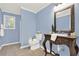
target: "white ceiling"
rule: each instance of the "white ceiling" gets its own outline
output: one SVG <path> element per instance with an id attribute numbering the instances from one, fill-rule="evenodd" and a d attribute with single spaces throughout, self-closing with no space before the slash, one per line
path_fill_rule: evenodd
<path id="1" fill-rule="evenodd" d="M 49 5 L 51 4 L 48 3 L 0 3 L 0 7 L 2 10 L 3 11 L 10 12 L 11 13 L 20 14 L 20 11 L 22 7 L 24 9 L 35 13 Z"/>

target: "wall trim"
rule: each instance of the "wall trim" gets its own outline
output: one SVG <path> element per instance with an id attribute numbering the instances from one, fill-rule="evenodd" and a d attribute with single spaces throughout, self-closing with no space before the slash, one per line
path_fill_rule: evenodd
<path id="1" fill-rule="evenodd" d="M 31 12 L 35 14 L 36 13 L 32 10 L 27 8 L 24 8 L 22 5 L 21 8 L 21 9 Z"/>
<path id="2" fill-rule="evenodd" d="M 28 45 L 23 45 L 25 46 L 21 46 L 20 49 L 26 48 L 30 46 Z"/>
<path id="3" fill-rule="evenodd" d="M 36 14 L 42 10 L 50 5 L 52 3 L 48 3 L 50 4 L 43 6 L 45 7 L 42 7 L 34 13 L 36 13 Z"/>
<path id="4" fill-rule="evenodd" d="M 26 8 L 22 6 L 21 5 L 21 9 L 23 9 L 33 13 L 36 14 L 45 8 L 51 4 L 50 2 L 48 5 L 47 3 L 47 5 L 42 7 L 36 11 L 34 11 L 30 9 Z"/>
<path id="5" fill-rule="evenodd" d="M 11 43 L 7 43 L 0 46 L 0 50 L 5 46 L 7 46 L 15 44 L 19 44 L 21 42 L 13 42 Z"/>
<path id="6" fill-rule="evenodd" d="M 19 13 L 11 11 L 5 10 L 2 9 L 2 12 L 5 12 L 17 15 L 20 15 L 20 11 Z"/>

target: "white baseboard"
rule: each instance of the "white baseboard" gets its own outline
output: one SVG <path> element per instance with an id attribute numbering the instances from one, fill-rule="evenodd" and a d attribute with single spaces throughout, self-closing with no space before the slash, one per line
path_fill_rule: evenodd
<path id="1" fill-rule="evenodd" d="M 5 46 L 16 44 L 21 43 L 19 42 L 11 42 L 13 43 L 9 43 L 1 45 L 2 47 Z"/>
<path id="2" fill-rule="evenodd" d="M 30 46 L 28 45 L 23 45 L 25 46 L 21 46 L 20 49 L 26 48 Z"/>
<path id="3" fill-rule="evenodd" d="M 0 46 L 0 51 L 2 48 L 2 47 L 15 44 L 19 44 L 21 42 L 14 42 L 10 43 L 4 44 Z"/>

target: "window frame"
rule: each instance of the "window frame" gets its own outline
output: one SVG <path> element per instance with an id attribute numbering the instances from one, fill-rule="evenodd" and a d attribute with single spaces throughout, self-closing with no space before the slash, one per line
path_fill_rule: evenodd
<path id="1" fill-rule="evenodd" d="M 3 19 L 4 29 L 15 29 L 15 16 L 7 15 L 3 15 Z M 14 24 L 13 28 L 9 28 L 11 27 L 7 28 L 6 25 L 6 17 L 13 17 Z M 9 18 L 9 20 L 10 20 L 10 19 Z"/>

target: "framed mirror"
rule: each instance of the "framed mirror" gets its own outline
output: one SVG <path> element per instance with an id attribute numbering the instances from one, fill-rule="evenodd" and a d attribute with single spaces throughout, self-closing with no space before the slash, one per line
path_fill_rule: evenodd
<path id="1" fill-rule="evenodd" d="M 57 11 L 55 12 L 54 13 L 54 32 L 61 32 L 70 33 L 74 32 L 75 25 L 74 16 L 74 5 L 72 5 L 70 6 L 65 8 Z"/>

